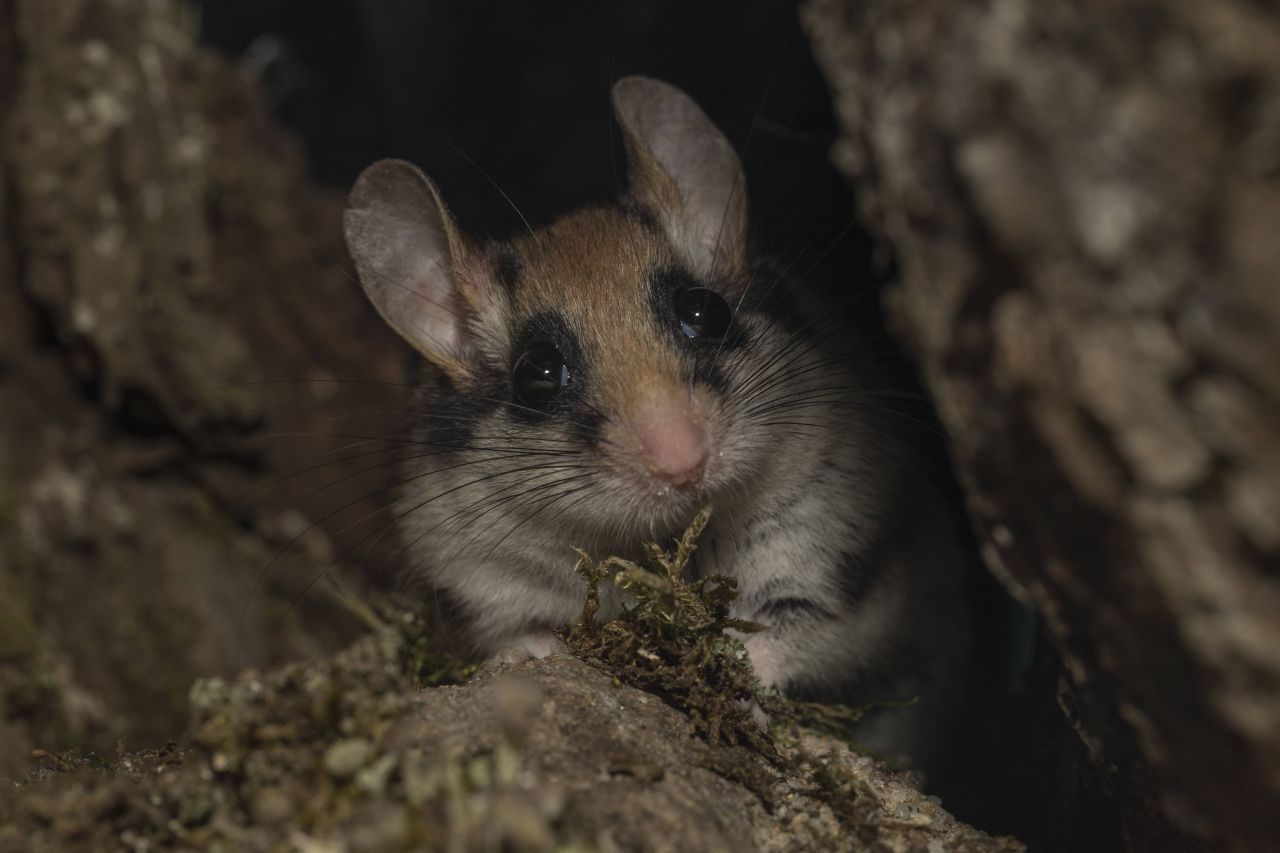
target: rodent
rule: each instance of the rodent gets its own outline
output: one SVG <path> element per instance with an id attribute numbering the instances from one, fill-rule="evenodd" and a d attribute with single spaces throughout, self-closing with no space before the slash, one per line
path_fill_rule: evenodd
<path id="1" fill-rule="evenodd" d="M 859 737 L 876 748 L 926 761 L 957 705 L 968 664 L 968 615 L 963 588 L 967 561 L 954 513 L 913 466 L 917 426 L 892 407 L 894 387 L 871 355 L 877 347 L 850 334 L 838 310 L 795 284 L 793 273 L 750 250 L 744 173 L 732 145 L 688 95 L 661 81 L 630 76 L 615 84 L 611 98 L 626 146 L 629 188 L 617 204 L 572 212 L 543 229 L 500 242 L 477 242 L 462 233 L 433 182 L 407 162 L 386 160 L 366 168 L 351 192 L 344 221 L 347 243 L 364 290 L 385 321 L 432 364 L 411 429 L 423 449 L 407 465 L 397 505 L 405 565 L 450 602 L 471 651 L 491 656 L 511 647 L 539 657 L 553 649 L 551 630 L 571 623 L 583 606 L 584 584 L 573 572 L 573 545 L 599 556 L 636 554 L 642 542 L 677 534 L 706 501 L 715 509 L 696 556 L 699 571 L 737 578 L 736 615 L 770 626 L 745 642 L 760 679 L 785 691 L 851 702 L 917 700 L 908 708 L 870 716 Z M 605 589 L 604 615 L 620 606 L 615 594 Z"/>

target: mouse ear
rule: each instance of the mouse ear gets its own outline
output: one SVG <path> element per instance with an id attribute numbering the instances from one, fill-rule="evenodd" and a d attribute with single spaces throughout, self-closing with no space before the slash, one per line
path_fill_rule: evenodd
<path id="1" fill-rule="evenodd" d="M 366 168 L 353 186 L 344 215 L 345 238 L 364 291 L 380 314 L 406 341 L 456 380 L 467 378 L 471 372 L 469 365 L 474 355 L 465 335 L 464 306 L 456 285 L 456 272 L 465 247 L 462 238 L 435 185 L 415 165 L 399 160 L 382 160 Z"/>
<path id="2" fill-rule="evenodd" d="M 612 89 L 613 108 L 624 134 L 631 194 L 659 215 L 673 243 L 698 275 L 710 279 L 745 269 L 746 213 L 747 208 L 744 179 L 739 159 L 731 144 L 689 96 L 674 86 L 650 78 L 635 76 L 620 79 Z"/>

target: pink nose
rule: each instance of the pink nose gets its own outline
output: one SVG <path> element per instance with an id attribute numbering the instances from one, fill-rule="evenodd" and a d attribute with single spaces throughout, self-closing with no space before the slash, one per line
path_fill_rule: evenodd
<path id="1" fill-rule="evenodd" d="M 701 479 L 707 456 L 707 443 L 705 430 L 690 412 L 667 405 L 658 404 L 645 407 L 635 417 L 634 424 L 646 457 L 647 468 L 650 474 L 673 485 L 680 486 L 695 484 Z"/>

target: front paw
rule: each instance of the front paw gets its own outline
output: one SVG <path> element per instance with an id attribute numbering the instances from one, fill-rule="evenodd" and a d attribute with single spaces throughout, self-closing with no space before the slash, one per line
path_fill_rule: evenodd
<path id="1" fill-rule="evenodd" d="M 782 690 L 785 681 L 780 650 L 775 642 L 764 634 L 749 636 L 744 643 L 755 674 L 763 687 Z"/>
<path id="2" fill-rule="evenodd" d="M 489 662 L 500 664 L 512 664 L 544 658 L 567 651 L 565 644 L 549 629 L 524 635 L 513 642 L 500 648 L 494 655 L 489 658 Z"/>

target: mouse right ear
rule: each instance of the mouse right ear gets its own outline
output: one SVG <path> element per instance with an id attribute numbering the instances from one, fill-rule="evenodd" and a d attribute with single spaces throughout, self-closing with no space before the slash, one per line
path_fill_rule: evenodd
<path id="1" fill-rule="evenodd" d="M 407 342 L 457 381 L 469 379 L 474 355 L 465 334 L 464 305 L 457 288 L 457 265 L 465 253 L 464 241 L 436 186 L 415 165 L 399 160 L 382 160 L 366 168 L 353 186 L 344 215 L 345 238 L 363 289 L 379 313 Z"/>
<path id="2" fill-rule="evenodd" d="M 746 191 L 740 160 L 730 143 L 688 94 L 671 85 L 651 78 L 634 76 L 620 79 L 612 89 L 613 106 L 626 143 L 630 192 L 658 215 L 672 241 L 695 273 L 713 279 L 720 273 L 739 273 L 746 265 L 747 210 Z"/>

